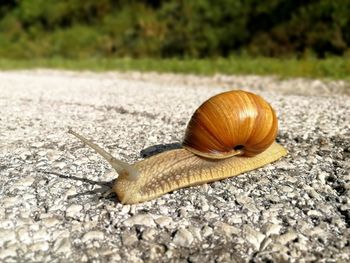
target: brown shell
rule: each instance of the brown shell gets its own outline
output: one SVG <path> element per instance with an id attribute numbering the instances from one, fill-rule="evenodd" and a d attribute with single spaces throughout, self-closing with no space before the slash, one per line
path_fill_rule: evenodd
<path id="1" fill-rule="evenodd" d="M 277 135 L 278 125 L 276 115 L 273 109 L 264 99 L 259 96 L 249 92 L 238 90 L 221 93 L 212 97 L 206 101 L 196 110 L 188 124 L 183 143 L 183 147 L 196 154 L 205 157 L 217 159 L 226 158 L 235 155 L 253 156 L 262 152 L 270 146 L 274 141 Z"/>

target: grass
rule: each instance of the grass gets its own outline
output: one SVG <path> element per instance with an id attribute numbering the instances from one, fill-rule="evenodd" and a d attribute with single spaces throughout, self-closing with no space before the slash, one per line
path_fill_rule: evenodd
<path id="1" fill-rule="evenodd" d="M 105 71 L 115 70 L 120 71 L 140 71 L 145 72 L 149 71 L 207 75 L 212 75 L 216 73 L 226 74 L 230 75 L 235 74 L 276 75 L 283 78 L 294 77 L 338 79 L 350 80 L 350 60 L 345 58 L 338 57 L 334 57 L 321 60 L 312 58 L 299 60 L 295 59 L 279 59 L 260 57 L 261 58 L 232 57 L 227 59 L 222 58 L 214 59 L 148 59 L 115 58 L 89 59 L 83 59 L 75 60 L 59 58 L 45 59 L 16 60 L 8 59 L 0 59 L 0 70 L 28 69 L 39 68 L 78 70 Z"/>

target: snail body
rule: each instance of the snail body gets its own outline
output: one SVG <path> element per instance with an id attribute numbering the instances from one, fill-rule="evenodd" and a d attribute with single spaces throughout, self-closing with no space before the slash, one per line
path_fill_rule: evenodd
<path id="1" fill-rule="evenodd" d="M 241 91 L 230 91 L 216 95 L 205 102 L 196 110 L 187 127 L 183 144 L 183 148 L 164 152 L 137 162 L 132 165 L 116 159 L 97 145 L 71 130 L 68 131 L 100 154 L 109 162 L 119 175 L 113 187 L 120 201 L 124 204 L 133 204 L 153 199 L 173 190 L 223 179 L 237 175 L 260 167 L 277 160 L 288 153 L 286 149 L 275 142 L 278 128 L 276 114 L 270 105 L 259 96 L 249 92 Z"/>

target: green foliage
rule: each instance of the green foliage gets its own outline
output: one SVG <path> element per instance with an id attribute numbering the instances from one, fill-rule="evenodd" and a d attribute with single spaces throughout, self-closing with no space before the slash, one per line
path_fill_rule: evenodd
<path id="1" fill-rule="evenodd" d="M 332 55 L 350 54 L 350 0 L 271 0 L 267 1 L 253 0 L 101 0 L 27 0 L 23 1 L 9 0 L 0 3 L 0 57 L 14 58 L 53 57 L 79 58 L 100 57 L 176 57 L 189 58 L 228 57 L 234 54 L 247 54 L 256 56 L 285 57 L 304 57 L 310 54 L 322 58 Z"/>
<path id="2" fill-rule="evenodd" d="M 211 75 L 219 73 L 224 74 L 243 74 L 266 75 L 275 75 L 283 78 L 290 77 L 324 78 L 331 79 L 341 79 L 350 80 L 350 61 L 339 57 L 332 57 L 324 59 L 282 59 L 262 57 L 258 57 L 254 58 L 242 56 L 232 56 L 228 58 L 202 59 L 180 59 L 176 58 L 168 59 L 140 58 L 136 59 L 128 58 L 99 58 L 69 59 L 58 57 L 47 59 L 16 60 L 8 59 L 0 59 L 0 69 L 4 70 L 36 68 L 48 68 L 78 70 L 85 70 L 102 71 L 109 70 L 128 71 L 132 70 L 143 71 L 167 72 L 192 74 Z"/>

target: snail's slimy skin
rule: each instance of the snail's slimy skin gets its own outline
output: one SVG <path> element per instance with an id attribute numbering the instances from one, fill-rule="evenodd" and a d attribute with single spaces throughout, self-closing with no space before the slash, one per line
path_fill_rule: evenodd
<path id="1" fill-rule="evenodd" d="M 135 163 L 134 166 L 139 172 L 139 176 L 137 180 L 130 180 L 128 174 L 121 174 L 117 179 L 113 188 L 122 204 L 132 204 L 147 201 L 158 197 L 164 194 L 177 189 L 219 180 L 234 176 L 258 168 L 275 161 L 287 154 L 287 150 L 275 142 L 271 146 L 261 153 L 252 157 L 246 157 L 236 156 L 225 159 L 209 159 L 197 156 L 184 149 L 174 150 L 162 153 Z"/>

